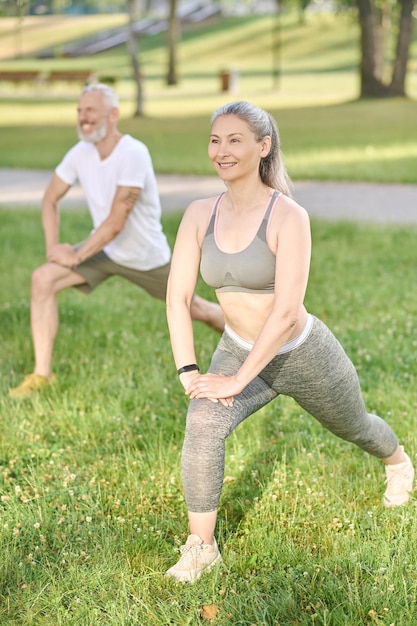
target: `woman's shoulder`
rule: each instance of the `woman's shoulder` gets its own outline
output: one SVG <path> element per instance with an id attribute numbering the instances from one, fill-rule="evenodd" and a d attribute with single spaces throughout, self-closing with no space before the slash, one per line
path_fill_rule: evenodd
<path id="1" fill-rule="evenodd" d="M 294 199 L 290 196 L 280 192 L 278 196 L 277 206 L 278 210 L 276 213 L 278 217 L 292 217 L 302 219 L 308 219 L 308 214 L 307 210 Z"/>
<path id="2" fill-rule="evenodd" d="M 180 227 L 181 233 L 187 233 L 189 235 L 195 233 L 200 246 L 206 233 L 214 207 L 219 196 L 215 196 L 213 197 L 203 198 L 192 201 L 187 207 L 182 218 Z"/>
<path id="3" fill-rule="evenodd" d="M 211 215 L 215 206 L 219 196 L 211 196 L 213 197 L 203 198 L 197 199 L 191 202 L 187 207 L 184 215 L 192 218 L 196 218 L 200 221 L 205 221 L 207 217 Z"/>

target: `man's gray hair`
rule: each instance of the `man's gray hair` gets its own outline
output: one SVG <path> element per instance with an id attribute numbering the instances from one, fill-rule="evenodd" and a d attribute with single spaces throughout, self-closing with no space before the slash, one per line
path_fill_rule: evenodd
<path id="1" fill-rule="evenodd" d="M 101 83 L 93 83 L 88 85 L 83 89 L 82 94 L 98 91 L 102 93 L 106 103 L 110 109 L 119 107 L 119 98 L 115 91 L 109 86 L 105 84 Z"/>

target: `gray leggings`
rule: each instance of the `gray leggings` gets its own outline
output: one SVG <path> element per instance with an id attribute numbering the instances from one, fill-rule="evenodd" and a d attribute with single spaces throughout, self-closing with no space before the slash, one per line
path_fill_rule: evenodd
<path id="1" fill-rule="evenodd" d="M 356 370 L 340 344 L 328 328 L 315 317 L 311 331 L 304 343 L 292 351 L 276 356 L 248 386 L 235 398 L 233 407 L 225 407 L 220 403 L 215 403 L 205 399 L 190 400 L 182 453 L 182 476 L 187 507 L 191 512 L 209 512 L 218 508 L 223 481 L 224 470 L 225 440 L 240 423 L 280 394 L 290 396 L 325 427 L 338 437 L 355 444 L 376 457 L 383 458 L 391 456 L 398 446 L 398 441 L 392 430 L 383 419 L 366 411 Z M 233 376 L 249 353 L 224 333 L 213 356 L 209 372 Z"/>

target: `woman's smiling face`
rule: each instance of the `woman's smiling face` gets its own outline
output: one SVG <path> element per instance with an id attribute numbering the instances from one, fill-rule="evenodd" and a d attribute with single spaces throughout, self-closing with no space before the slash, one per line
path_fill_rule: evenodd
<path id="1" fill-rule="evenodd" d="M 233 180 L 259 170 L 259 162 L 261 157 L 266 155 L 268 151 L 265 140 L 258 142 L 248 123 L 235 115 L 230 114 L 218 116 L 212 126 L 208 150 L 208 154 L 218 175 L 225 180 Z"/>

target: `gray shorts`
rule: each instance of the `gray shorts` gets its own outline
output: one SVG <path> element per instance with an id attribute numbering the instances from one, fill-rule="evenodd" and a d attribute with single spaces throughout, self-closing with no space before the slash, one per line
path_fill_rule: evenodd
<path id="1" fill-rule="evenodd" d="M 77 266 L 74 271 L 85 279 L 85 283 L 74 286 L 84 293 L 90 293 L 105 280 L 113 276 L 120 276 L 128 280 L 137 285 L 149 293 L 154 298 L 165 301 L 168 276 L 170 268 L 170 263 L 148 271 L 143 271 L 126 267 L 113 262 L 102 250 Z"/>

